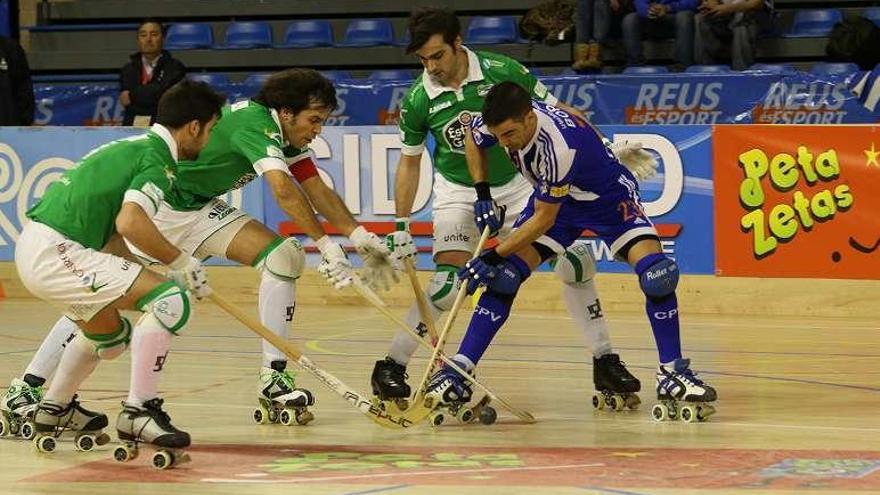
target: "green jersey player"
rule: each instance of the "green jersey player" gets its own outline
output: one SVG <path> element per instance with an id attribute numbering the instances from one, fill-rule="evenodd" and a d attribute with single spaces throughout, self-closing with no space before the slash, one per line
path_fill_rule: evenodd
<path id="1" fill-rule="evenodd" d="M 435 319 L 451 308 L 457 291 L 456 270 L 470 259 L 484 225 L 489 225 L 492 234 L 508 235 L 516 218 L 528 202 L 534 188 L 517 172 L 503 148 L 495 146 L 488 150 L 488 175 L 485 181 L 473 183 L 465 156 L 465 134 L 472 119 L 480 113 L 485 95 L 497 82 L 512 81 L 527 89 L 534 98 L 553 104 L 579 115 L 577 111 L 561 103 L 521 64 L 503 55 L 471 50 L 462 45 L 459 20 L 451 10 L 440 8 L 424 8 L 412 14 L 409 20 L 411 42 L 407 50 L 417 55 L 425 69 L 403 100 L 399 124 L 402 152 L 395 179 L 396 229 L 386 240 L 396 263 L 415 255 L 416 251 L 409 229 L 409 220 L 420 177 L 420 163 L 427 136 L 432 135 L 437 143 L 434 151 L 433 256 L 436 265 L 435 272 L 426 291 L 430 298 L 430 317 Z M 569 311 L 581 327 L 594 355 L 594 369 L 612 374 L 618 386 L 637 391 L 639 383 L 623 366 L 616 354 L 612 354 L 607 327 L 592 278 L 596 264 L 588 246 L 575 243 L 556 264 L 556 272 L 563 281 L 563 294 Z M 394 337 L 386 359 L 376 362 L 371 381 L 374 393 L 382 400 L 408 397 L 411 391 L 404 379 L 407 364 L 418 343 L 403 331 Z M 416 304 L 407 313 L 407 323 L 424 336 L 425 330 Z"/>
<path id="2" fill-rule="evenodd" d="M 120 438 L 173 449 L 189 446 L 190 436 L 171 425 L 156 389 L 174 335 L 183 330 L 191 313 L 190 294 L 200 299 L 210 291 L 200 262 L 168 241 L 150 220 L 165 199 L 175 194 L 179 159 L 195 159 L 207 141 L 224 99 L 204 84 L 185 81 L 176 85 L 164 94 L 158 105 L 157 123 L 144 135 L 112 142 L 90 152 L 71 170 L 50 186 L 40 201 L 28 213 L 29 219 L 16 245 L 15 262 L 21 280 L 32 293 L 62 310 L 79 328 L 81 334 L 68 345 L 58 366 L 59 371 L 33 415 L 39 450 L 53 451 L 56 437 L 65 429 L 75 430 L 77 448 L 86 450 L 109 439 L 101 430 L 108 425 L 106 416 L 80 407 L 75 393 L 101 360 L 116 359 L 128 346 L 132 348 L 131 388 L 116 423 Z M 171 268 L 171 281 L 126 258 L 132 258 L 121 238 Z M 5 426 L 12 426 L 9 421 L 17 404 L 27 402 L 8 394 L 3 402 Z M 137 310 L 145 313 L 133 327 L 119 310 Z M 16 387 L 22 391 L 40 385 L 23 381 Z M 19 429 L 23 436 L 30 436 L 29 428 Z"/>

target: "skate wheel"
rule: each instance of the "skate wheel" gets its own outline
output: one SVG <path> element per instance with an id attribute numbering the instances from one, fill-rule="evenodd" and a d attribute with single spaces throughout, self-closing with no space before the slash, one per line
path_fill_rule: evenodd
<path id="1" fill-rule="evenodd" d="M 668 407 L 664 404 L 655 404 L 652 408 L 651 414 L 654 420 L 660 422 L 670 419 Z"/>
<path id="2" fill-rule="evenodd" d="M 425 396 L 424 398 L 424 402 L 423 403 L 425 408 L 429 409 L 433 409 L 434 402 L 434 398 L 429 396 Z"/>
<path id="3" fill-rule="evenodd" d="M 709 417 L 715 413 L 715 408 L 710 405 L 703 405 L 698 407 L 697 412 L 698 420 L 702 422 L 702 421 L 706 421 Z"/>
<path id="4" fill-rule="evenodd" d="M 11 433 L 10 430 L 11 429 L 9 420 L 4 416 L 0 416 L 0 437 L 4 437 Z"/>
<path id="5" fill-rule="evenodd" d="M 152 460 L 153 467 L 157 469 L 162 470 L 166 469 L 170 467 L 174 464 L 174 459 L 173 455 L 169 452 L 164 450 L 159 450 L 153 455 Z"/>
<path id="6" fill-rule="evenodd" d="M 697 421 L 698 417 L 697 412 L 695 406 L 691 405 L 686 405 L 680 408 L 680 416 L 683 421 L 687 423 L 692 423 Z"/>
<path id="7" fill-rule="evenodd" d="M 269 409 L 268 410 L 268 421 L 271 423 L 277 423 L 279 420 L 279 413 L 276 409 L 272 408 L 271 408 Z"/>
<path id="8" fill-rule="evenodd" d="M 76 436 L 74 442 L 74 446 L 77 451 L 87 452 L 92 450 L 95 447 L 96 441 L 95 435 L 87 434 Z"/>
<path id="9" fill-rule="evenodd" d="M 138 455 L 138 448 L 126 445 L 115 448 L 113 456 L 117 462 L 128 462 L 134 460 Z"/>
<path id="10" fill-rule="evenodd" d="M 592 395 L 592 404 L 595 410 L 601 410 L 605 408 L 605 403 L 604 398 L 597 394 Z"/>
<path id="11" fill-rule="evenodd" d="M 494 424 L 497 419 L 497 412 L 494 408 L 489 406 L 485 406 L 480 412 L 479 417 L 479 421 L 484 425 L 489 425 Z"/>
<path id="12" fill-rule="evenodd" d="M 26 440 L 32 440 L 36 434 L 36 430 L 32 421 L 26 421 L 19 427 L 19 435 Z"/>
<path id="13" fill-rule="evenodd" d="M 305 425 L 314 420 L 314 415 L 310 412 L 306 410 L 301 410 L 296 412 L 295 420 L 298 425 Z"/>
<path id="14" fill-rule="evenodd" d="M 457 419 L 462 423 L 469 423 L 475 419 L 475 415 L 472 409 L 467 407 L 462 407 L 456 414 Z"/>
<path id="15" fill-rule="evenodd" d="M 432 426 L 437 427 L 441 426 L 445 422 L 445 417 L 444 413 L 440 412 L 435 412 L 430 414 L 429 420 Z"/>
<path id="16" fill-rule="evenodd" d="M 96 437 L 95 441 L 96 445 L 101 446 L 106 445 L 104 444 L 110 443 L 109 442 L 111 438 L 110 438 L 109 434 L 105 433 L 101 433 Z"/>
<path id="17" fill-rule="evenodd" d="M 408 399 L 404 398 L 400 398 L 395 400 L 395 404 L 397 407 L 401 412 L 406 411 L 409 407 L 409 403 Z"/>
<path id="18" fill-rule="evenodd" d="M 266 424 L 269 420 L 269 411 L 265 407 L 261 406 L 254 409 L 252 417 L 256 424 Z"/>
<path id="19" fill-rule="evenodd" d="M 631 395 L 626 398 L 626 407 L 632 410 L 638 409 L 641 402 L 640 398 L 636 395 Z"/>
<path id="20" fill-rule="evenodd" d="M 35 439 L 35 444 L 38 451 L 42 453 L 51 453 L 55 451 L 57 445 L 55 439 L 51 436 L 40 436 Z"/>
<path id="21" fill-rule="evenodd" d="M 625 406 L 625 402 L 622 396 L 618 395 L 613 395 L 610 400 L 610 405 L 613 410 L 618 412 L 623 410 Z"/>
<path id="22" fill-rule="evenodd" d="M 280 411 L 279 418 L 279 422 L 285 426 L 289 426 L 296 422 L 296 411 L 294 410 L 286 408 Z"/>

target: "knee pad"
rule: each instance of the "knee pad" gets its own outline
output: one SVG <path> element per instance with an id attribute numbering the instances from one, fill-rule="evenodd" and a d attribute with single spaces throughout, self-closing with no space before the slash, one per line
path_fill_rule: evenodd
<path id="1" fill-rule="evenodd" d="M 449 311 L 453 306 L 460 283 L 457 276 L 457 268 L 451 265 L 437 265 L 435 272 L 428 286 L 427 294 L 434 306 L 441 311 Z"/>
<path id="2" fill-rule="evenodd" d="M 679 269 L 676 262 L 660 254 L 656 255 L 658 259 L 639 274 L 639 280 L 640 286 L 644 293 L 650 298 L 663 298 L 675 293 L 679 279 Z"/>
<path id="3" fill-rule="evenodd" d="M 83 335 L 88 342 L 94 346 L 100 359 L 109 361 L 119 357 L 127 348 L 130 342 L 132 330 L 132 326 L 128 319 L 121 317 L 120 327 L 115 333 L 109 334 L 100 334 L 90 335 L 83 332 Z"/>
<path id="4" fill-rule="evenodd" d="M 522 259 L 515 255 L 508 257 L 499 267 L 496 275 L 488 282 L 486 287 L 487 291 L 506 300 L 512 300 L 516 295 L 523 282 L 530 276 L 531 272 L 530 268 Z"/>
<path id="5" fill-rule="evenodd" d="M 290 237 L 285 238 L 278 238 L 267 246 L 259 255 L 253 266 L 259 270 L 263 271 L 283 281 L 290 281 L 298 279 L 301 275 L 303 271 L 305 263 L 305 253 L 302 245 L 296 238 Z"/>
<path id="6" fill-rule="evenodd" d="M 595 258 L 589 244 L 585 242 L 575 242 L 561 255 L 551 261 L 551 265 L 557 277 L 564 283 L 571 285 L 579 284 L 591 281 L 597 272 Z"/>
<path id="7" fill-rule="evenodd" d="M 140 311 L 152 313 L 165 330 L 175 335 L 187 324 L 191 311 L 191 305 L 188 293 L 171 280 L 158 286 L 146 296 L 139 300 L 137 306 Z"/>

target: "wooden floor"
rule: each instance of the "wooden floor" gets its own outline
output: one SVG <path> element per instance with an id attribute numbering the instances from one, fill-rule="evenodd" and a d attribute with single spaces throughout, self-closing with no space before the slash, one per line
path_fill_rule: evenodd
<path id="1" fill-rule="evenodd" d="M 259 340 L 212 304 L 199 305 L 195 324 L 175 340 L 161 388 L 174 423 L 193 434 L 192 463 L 163 473 L 147 466 L 147 455 L 125 465 L 112 462 L 110 447 L 79 454 L 67 442 L 52 456 L 38 455 L 29 442 L 0 438 L 0 494 L 293 494 L 404 494 L 427 493 L 522 494 L 540 493 L 571 494 L 809 493 L 813 494 L 880 493 L 880 322 L 875 318 L 814 318 L 684 315 L 683 345 L 696 370 L 719 390 L 718 412 L 707 424 L 655 423 L 649 418 L 656 353 L 644 314 L 609 313 L 615 347 L 644 384 L 642 409 L 626 413 L 595 412 L 591 407 L 591 366 L 580 335 L 563 312 L 516 311 L 481 365 L 479 377 L 512 402 L 534 413 L 537 424 L 523 425 L 500 409 L 498 424 L 433 427 L 422 425 L 401 432 L 377 427 L 306 373 L 299 373 L 298 382 L 317 393 L 316 420 L 306 427 L 257 426 L 250 419 L 255 401 Z M 390 324 L 369 306 L 322 306 L 301 304 L 297 309 L 295 339 L 315 361 L 361 391 L 368 392 L 372 362 L 383 356 L 392 333 Z M 35 300 L 0 300 L 0 382 L 21 373 L 56 314 Z M 128 357 L 102 364 L 81 392 L 87 406 L 105 410 L 113 421 L 128 385 Z M 421 353 L 410 374 L 420 376 L 425 362 Z M 460 316 L 457 335 L 468 318 Z"/>

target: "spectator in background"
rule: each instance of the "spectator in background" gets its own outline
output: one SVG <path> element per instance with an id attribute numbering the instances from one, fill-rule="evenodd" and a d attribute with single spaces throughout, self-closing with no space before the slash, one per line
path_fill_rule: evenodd
<path id="1" fill-rule="evenodd" d="M 0 126 L 29 126 L 33 124 L 35 107 L 33 87 L 28 64 L 25 53 L 21 47 L 15 40 L 0 36 Z"/>
<path id="2" fill-rule="evenodd" d="M 575 15 L 575 39 L 573 69 L 578 72 L 599 70 L 602 65 L 600 49 L 600 43 L 604 42 L 610 29 L 611 9 L 619 10 L 619 0 L 577 0 Z"/>
<path id="3" fill-rule="evenodd" d="M 754 64 L 756 51 L 756 41 L 760 28 L 758 16 L 763 12 L 766 0 L 703 0 L 698 9 L 699 13 L 695 17 L 695 59 L 698 64 L 715 64 L 722 60 L 729 60 L 733 70 L 743 70 Z"/>
<path id="4" fill-rule="evenodd" d="M 880 52 L 877 48 L 880 43 L 880 28 L 871 21 L 862 17 L 847 19 L 835 25 L 829 38 L 826 50 L 829 60 L 833 62 L 849 62 L 856 63 L 865 73 L 861 74 L 850 82 L 849 89 L 858 99 L 862 106 L 872 113 L 880 121 Z"/>
<path id="5" fill-rule="evenodd" d="M 642 50 L 643 29 L 648 38 L 653 39 L 675 37 L 674 59 L 677 65 L 683 68 L 693 64 L 694 30 L 694 16 L 699 0 L 634 0 L 636 12 L 630 13 L 625 16 L 622 23 L 622 32 L 627 55 L 627 65 L 641 65 L 645 62 Z"/>
<path id="6" fill-rule="evenodd" d="M 146 127 L 152 124 L 155 118 L 159 99 L 166 90 L 185 77 L 185 66 L 178 60 L 172 57 L 169 51 L 163 49 L 164 39 L 164 27 L 158 20 L 146 19 L 138 28 L 137 36 L 139 51 L 131 55 L 130 60 L 121 70 L 120 77 L 121 85 L 120 102 L 125 108 L 123 125 L 132 125 Z"/>

